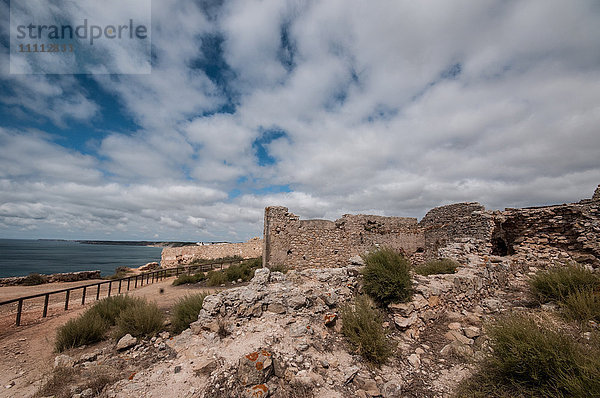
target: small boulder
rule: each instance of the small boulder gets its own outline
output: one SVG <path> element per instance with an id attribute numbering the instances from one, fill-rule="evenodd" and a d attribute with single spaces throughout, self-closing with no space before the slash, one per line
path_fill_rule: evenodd
<path id="1" fill-rule="evenodd" d="M 286 308 L 283 304 L 279 303 L 270 303 L 267 308 L 267 311 L 272 312 L 278 314 L 283 314 L 286 312 Z"/>
<path id="2" fill-rule="evenodd" d="M 240 383 L 244 386 L 257 385 L 264 384 L 270 377 L 273 373 L 273 366 L 272 353 L 265 349 L 261 349 L 250 353 L 240 358 L 237 374 Z"/>
<path id="3" fill-rule="evenodd" d="M 402 398 L 402 383 L 395 381 L 392 380 L 385 383 L 382 388 L 381 392 L 383 397 L 386 398 Z"/>
<path id="4" fill-rule="evenodd" d="M 388 305 L 388 310 L 389 308 L 392 312 L 397 313 L 403 316 L 408 316 L 412 313 L 415 308 L 414 304 L 410 303 L 392 303 Z"/>
<path id="5" fill-rule="evenodd" d="M 448 324 L 448 329 L 453 330 L 460 330 L 461 328 L 461 324 L 457 322 L 452 322 Z"/>
<path id="6" fill-rule="evenodd" d="M 363 266 L 365 265 L 365 263 L 362 257 L 357 255 L 355 256 L 354 256 L 349 259 L 349 263 L 352 265 L 356 265 Z"/>
<path id="7" fill-rule="evenodd" d="M 54 368 L 59 367 L 71 367 L 73 366 L 75 362 L 73 358 L 67 355 L 63 354 L 56 356 L 54 362 Z"/>
<path id="8" fill-rule="evenodd" d="M 482 303 L 490 312 L 495 312 L 499 311 L 502 307 L 502 304 L 500 300 L 492 298 L 490 298 L 483 300 Z"/>
<path id="9" fill-rule="evenodd" d="M 481 333 L 479 328 L 474 326 L 464 327 L 463 331 L 466 337 L 470 338 L 472 339 L 477 337 L 480 336 Z"/>
<path id="10" fill-rule="evenodd" d="M 256 269 L 255 272 L 254 276 L 251 281 L 251 284 L 261 285 L 265 285 L 269 282 L 270 270 L 267 268 L 259 268 L 261 269 Z"/>
<path id="11" fill-rule="evenodd" d="M 463 334 L 456 330 L 450 330 L 443 336 L 445 337 L 449 340 L 453 341 L 457 341 L 463 344 L 470 345 L 474 344 L 474 340 L 467 337 L 463 335 Z"/>
<path id="12" fill-rule="evenodd" d="M 418 318 L 417 313 L 413 314 L 409 317 L 403 317 L 398 315 L 394 315 L 394 322 L 398 328 L 405 329 L 411 326 L 415 323 L 417 322 Z"/>
<path id="13" fill-rule="evenodd" d="M 288 297 L 287 302 L 288 306 L 294 309 L 298 309 L 306 305 L 306 297 L 300 294 L 295 294 Z"/>
<path id="14" fill-rule="evenodd" d="M 338 300 L 338 296 L 333 289 L 328 290 L 328 291 L 321 295 L 321 299 L 325 302 L 326 305 L 330 307 L 335 306 Z"/>
<path id="15" fill-rule="evenodd" d="M 469 346 L 461 343 L 457 341 L 452 341 L 454 342 L 448 344 L 441 349 L 440 354 L 444 356 L 453 355 L 460 356 L 458 357 L 468 358 L 473 357 L 474 353 L 473 349 Z"/>
<path id="16" fill-rule="evenodd" d="M 221 296 L 217 295 L 210 295 L 205 298 L 204 299 L 202 307 L 207 313 L 211 315 L 215 315 L 219 310 L 222 304 Z"/>
<path id="17" fill-rule="evenodd" d="M 363 384 L 362 388 L 369 397 L 374 397 L 382 395 L 375 381 L 371 379 L 368 379 L 364 381 L 364 386 Z"/>
<path id="18" fill-rule="evenodd" d="M 416 354 L 412 354 L 407 358 L 409 362 L 413 367 L 413 368 L 417 369 L 420 367 L 421 363 L 419 356 Z"/>
<path id="19" fill-rule="evenodd" d="M 413 303 L 416 309 L 420 309 L 428 306 L 429 304 L 428 300 L 423 297 L 422 295 L 418 294 L 417 294 L 413 296 L 412 304 Z"/>
<path id="20" fill-rule="evenodd" d="M 203 375 L 208 375 L 217 368 L 217 362 L 213 359 L 205 359 L 203 360 L 195 361 L 193 365 L 192 369 L 196 375 L 205 374 Z"/>
<path id="21" fill-rule="evenodd" d="M 118 350 L 124 350 L 131 347 L 135 345 L 137 341 L 137 339 L 130 334 L 127 334 L 121 338 L 117 343 L 116 348 Z"/>
<path id="22" fill-rule="evenodd" d="M 299 337 L 303 336 L 307 334 L 312 334 L 312 329 L 311 325 L 306 322 L 298 321 L 293 323 L 289 326 L 289 332 L 291 337 Z"/>

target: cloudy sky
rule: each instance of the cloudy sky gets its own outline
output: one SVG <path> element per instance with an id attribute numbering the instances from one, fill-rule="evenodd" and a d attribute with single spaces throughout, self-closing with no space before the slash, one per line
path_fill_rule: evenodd
<path id="1" fill-rule="evenodd" d="M 594 0 L 482 1 L 242 0 L 157 0 L 152 2 L 152 69 L 150 74 L 20 75 L 9 73 L 9 1 L 2 0 L 2 70 L 0 76 L 0 238 L 139 239 L 208 241 L 219 240 L 239 241 L 261 235 L 264 206 L 283 205 L 302 217 L 334 219 L 347 212 L 421 217 L 432 207 L 460 201 L 478 201 L 490 209 L 569 202 L 590 197 L 600 180 L 600 2 Z M 105 52 L 106 60 L 118 63 L 127 60 L 118 53 Z"/>

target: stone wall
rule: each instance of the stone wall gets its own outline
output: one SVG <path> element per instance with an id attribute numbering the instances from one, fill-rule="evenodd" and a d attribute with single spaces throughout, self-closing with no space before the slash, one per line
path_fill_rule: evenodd
<path id="1" fill-rule="evenodd" d="M 266 266 L 287 265 L 303 268 L 310 267 L 328 267 L 346 265 L 349 258 L 359 255 L 376 246 L 388 246 L 412 254 L 424 246 L 423 233 L 418 229 L 417 218 L 388 217 L 365 215 L 345 215 L 336 221 L 320 220 L 301 220 L 284 207 L 267 207 L 265 211 L 264 236 L 266 237 L 263 261 Z"/>
<path id="2" fill-rule="evenodd" d="M 244 258 L 254 258 L 262 256 L 263 243 L 261 239 L 257 238 L 253 238 L 245 242 L 239 243 L 225 243 L 177 247 L 171 248 L 163 248 L 161 256 L 161 266 L 165 268 L 174 267 L 181 265 L 187 265 L 198 259 L 212 259 L 235 256 L 240 256 Z"/>
<path id="3" fill-rule="evenodd" d="M 451 244 L 459 242 L 471 244 L 477 252 L 484 254 L 489 254 L 491 250 L 491 239 L 492 231 L 494 226 L 492 214 L 486 211 L 484 207 L 478 203 L 474 202 L 453 204 L 439 207 L 430 210 L 418 225 L 422 228 L 425 239 L 425 258 L 439 257 L 439 250 Z"/>
<path id="4" fill-rule="evenodd" d="M 578 203 L 537 208 L 515 209 L 507 209 L 501 212 L 496 212 L 494 218 L 496 226 L 493 243 L 496 255 L 515 255 L 528 262 L 541 261 L 573 261 L 596 266 L 600 265 L 600 199 L 591 201 L 582 201 Z"/>
<path id="5" fill-rule="evenodd" d="M 577 203 L 522 209 L 507 209 L 503 211 L 488 211 L 478 203 L 461 203 L 438 207 L 429 211 L 419 223 L 413 218 L 389 217 L 362 215 L 345 215 L 336 221 L 318 220 L 302 220 L 284 207 L 269 207 L 265 209 L 263 265 L 270 266 L 283 264 L 296 268 L 345 266 L 351 257 L 361 254 L 378 246 L 387 246 L 404 252 L 416 263 L 430 258 L 447 257 L 453 258 L 464 264 L 468 263 L 485 264 L 490 256 L 514 256 L 514 262 L 562 262 L 575 261 L 596 267 L 600 266 L 600 185 L 591 199 L 586 199 Z"/>

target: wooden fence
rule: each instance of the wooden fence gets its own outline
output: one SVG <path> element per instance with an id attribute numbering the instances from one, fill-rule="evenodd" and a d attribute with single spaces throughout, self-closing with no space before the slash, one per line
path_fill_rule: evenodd
<path id="1" fill-rule="evenodd" d="M 0 302 L 0 306 L 17 303 L 16 326 L 20 326 L 24 301 L 37 298 L 44 297 L 44 301 L 42 317 L 47 317 L 50 295 L 65 293 L 64 310 L 68 310 L 70 300 L 71 292 L 82 289 L 81 305 L 85 305 L 88 288 L 95 289 L 95 300 L 100 300 L 100 294 L 101 286 L 108 284 L 107 297 L 110 297 L 114 286 L 119 295 L 125 288 L 125 280 L 126 282 L 126 291 L 144 286 L 144 280 L 146 285 L 160 281 L 171 276 L 178 276 L 181 274 L 190 274 L 193 272 L 212 270 L 216 268 L 223 270 L 224 265 L 228 265 L 239 264 L 245 260 L 227 260 L 181 267 L 162 269 L 139 274 L 100 282 L 96 282 L 80 286 L 52 291 L 38 294 L 20 297 L 6 301 Z"/>

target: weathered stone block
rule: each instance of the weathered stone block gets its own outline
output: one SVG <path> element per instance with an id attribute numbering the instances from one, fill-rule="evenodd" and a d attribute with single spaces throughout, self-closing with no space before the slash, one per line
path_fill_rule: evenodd
<path id="1" fill-rule="evenodd" d="M 244 386 L 264 384 L 270 377 L 273 373 L 273 366 L 272 353 L 264 348 L 250 353 L 239 359 L 237 375 L 240 384 Z"/>

